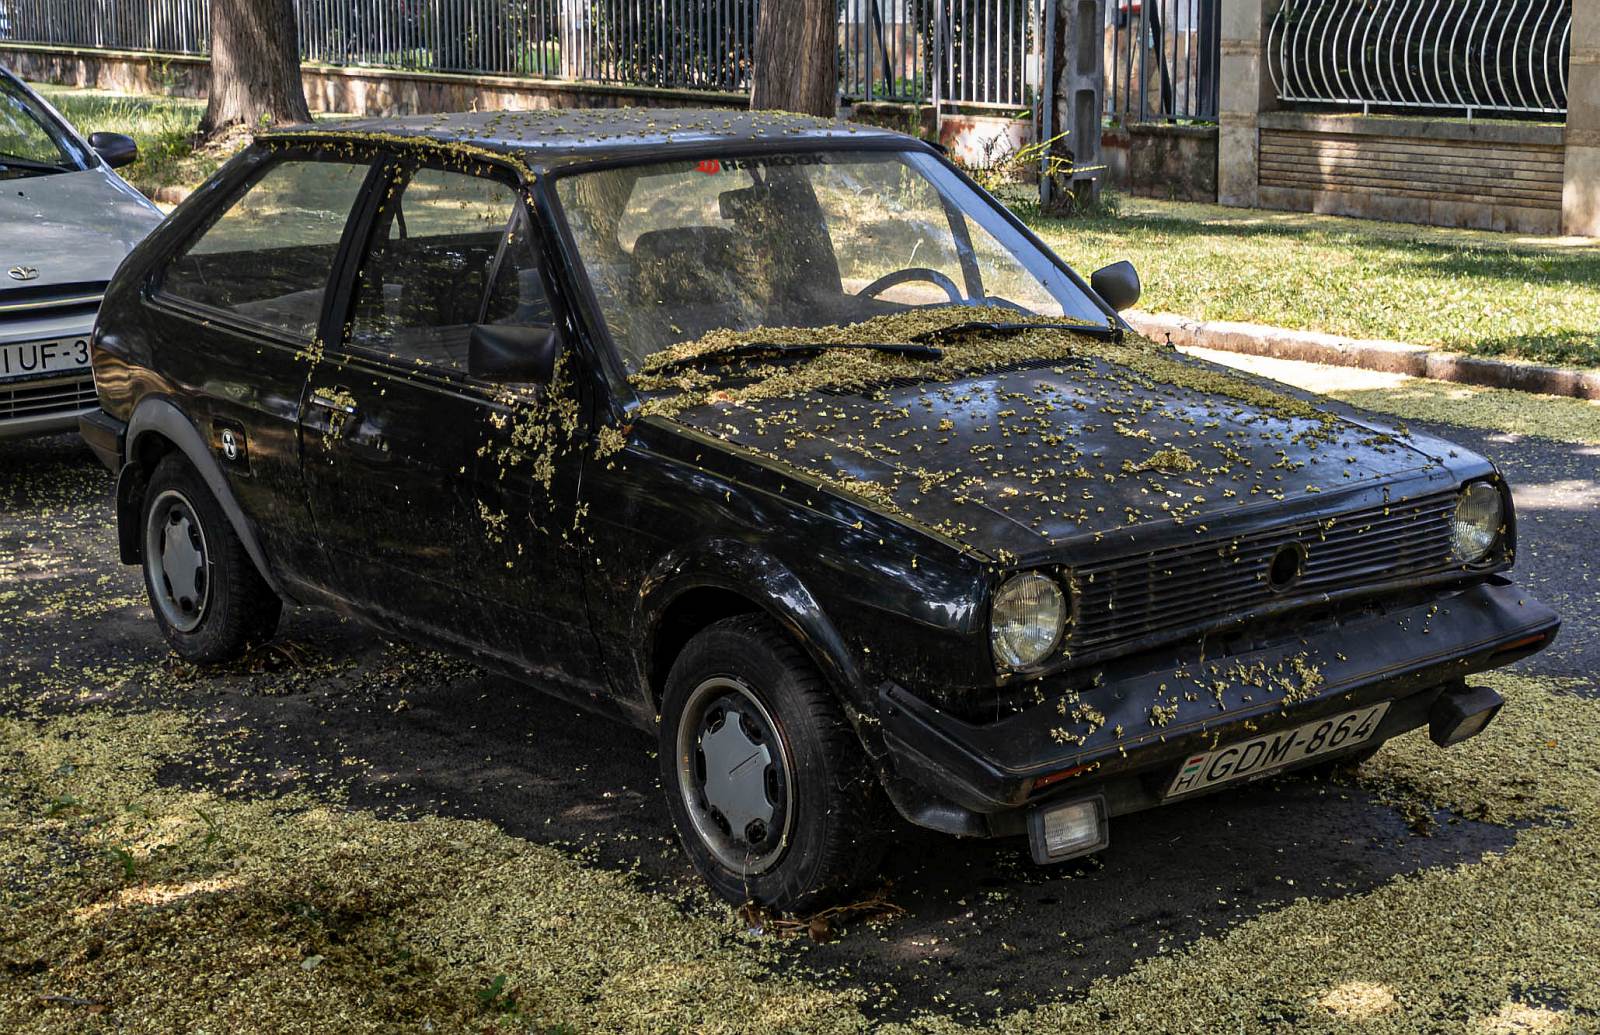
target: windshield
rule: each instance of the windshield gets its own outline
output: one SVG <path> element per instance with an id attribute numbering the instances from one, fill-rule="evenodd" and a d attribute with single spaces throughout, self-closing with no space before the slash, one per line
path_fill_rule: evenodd
<path id="1" fill-rule="evenodd" d="M 558 197 L 604 319 L 630 375 L 660 350 L 722 330 L 842 326 L 923 307 L 980 307 L 998 321 L 1032 314 L 1105 327 L 1108 317 L 1052 259 L 1015 230 L 993 204 L 924 152 L 834 152 L 771 154 L 745 158 L 703 158 L 574 174 L 557 179 Z"/>
<path id="2" fill-rule="evenodd" d="M 79 149 L 19 82 L 0 75 L 0 178 L 80 168 Z"/>

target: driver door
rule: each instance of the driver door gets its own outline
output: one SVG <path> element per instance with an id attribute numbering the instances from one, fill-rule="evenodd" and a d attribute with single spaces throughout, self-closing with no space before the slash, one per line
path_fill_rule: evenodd
<path id="1" fill-rule="evenodd" d="M 557 535 L 573 525 L 581 453 L 551 454 L 540 478 L 525 477 L 505 458 L 518 456 L 517 439 L 556 415 L 539 402 L 550 386 L 499 386 L 474 377 L 467 358 L 475 326 L 500 323 L 548 324 L 551 318 L 540 251 L 518 184 L 509 172 L 482 165 L 470 171 L 396 162 L 387 199 L 374 211 L 354 274 L 347 278 L 349 305 L 342 342 L 328 348 L 314 365 L 304 408 L 303 471 L 313 517 L 341 589 L 354 607 L 382 621 L 468 648 L 491 661 L 570 682 L 592 683 L 598 668 L 584 604 L 577 547 Z"/>

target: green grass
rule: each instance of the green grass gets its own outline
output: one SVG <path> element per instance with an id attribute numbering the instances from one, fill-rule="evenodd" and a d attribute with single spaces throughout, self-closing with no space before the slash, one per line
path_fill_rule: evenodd
<path id="1" fill-rule="evenodd" d="M 1600 250 L 1480 233 L 1445 234 L 1435 230 L 1344 219 L 1299 218 L 1281 222 L 1270 219 L 1207 218 L 1200 206 L 1169 206 L 1139 201 L 1126 212 L 1071 219 L 1042 218 L 1033 204 L 1017 204 L 1018 213 L 1071 264 L 1086 272 L 1125 257 L 1138 267 L 1145 287 L 1140 309 L 1201 319 L 1241 321 L 1366 338 L 1388 339 L 1482 356 L 1498 356 L 1571 366 L 1600 367 Z"/>
<path id="2" fill-rule="evenodd" d="M 139 146 L 139 161 L 119 171 L 125 179 L 146 194 L 161 186 L 196 186 L 228 157 L 228 152 L 210 149 L 195 153 L 190 141 L 204 110 L 204 101 L 182 98 L 135 96 L 30 84 L 86 137 L 96 131 L 122 132 L 135 138 Z"/>

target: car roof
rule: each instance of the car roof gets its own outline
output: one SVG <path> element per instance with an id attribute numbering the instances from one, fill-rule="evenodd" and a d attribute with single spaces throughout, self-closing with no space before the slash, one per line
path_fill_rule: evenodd
<path id="1" fill-rule="evenodd" d="M 919 145 L 915 138 L 899 133 L 841 121 L 780 112 L 716 109 L 630 107 L 611 109 L 561 109 L 461 112 L 349 120 L 330 125 L 290 127 L 260 135 L 260 141 L 310 136 L 332 139 L 386 137 L 467 145 L 514 155 L 535 168 L 552 168 L 573 163 L 647 157 L 660 151 L 720 146 L 743 150 L 834 142 L 847 148 L 865 143 Z"/>

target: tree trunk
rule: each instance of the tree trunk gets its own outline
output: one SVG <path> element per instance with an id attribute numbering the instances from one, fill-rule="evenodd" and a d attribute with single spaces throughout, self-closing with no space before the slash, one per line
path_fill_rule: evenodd
<path id="1" fill-rule="evenodd" d="M 256 126 L 311 121 L 300 77 L 300 63 L 293 0 L 211 0 L 210 79 L 207 108 L 198 130 L 202 137 L 214 136 L 234 125 Z"/>
<path id="2" fill-rule="evenodd" d="M 833 118 L 837 113 L 838 74 L 837 11 L 836 0 L 770 0 L 760 5 L 755 45 L 754 79 L 751 105 L 753 109 L 775 109 Z"/>

